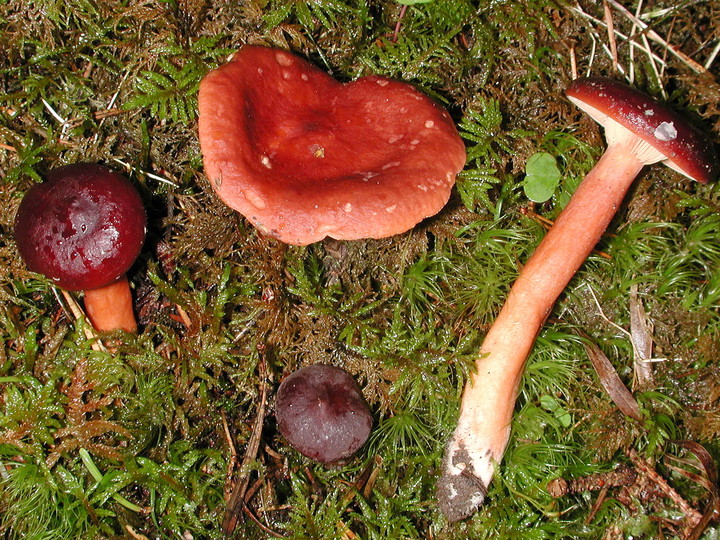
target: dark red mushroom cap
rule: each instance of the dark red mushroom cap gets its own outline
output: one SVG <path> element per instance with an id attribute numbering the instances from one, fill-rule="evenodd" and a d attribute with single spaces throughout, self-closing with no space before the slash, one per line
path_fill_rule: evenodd
<path id="1" fill-rule="evenodd" d="M 86 163 L 77 163 L 50 171 L 45 182 L 31 187 L 21 202 L 15 221 L 15 235 L 20 253 L 30 270 L 41 273 L 50 278 L 59 286 L 67 290 L 87 290 L 102 287 L 115 281 L 126 273 L 138 256 L 145 238 L 146 218 L 143 203 L 137 191 L 126 178 L 101 165 Z"/>
<path id="2" fill-rule="evenodd" d="M 199 133 L 206 175 L 223 202 L 244 215 L 262 231 L 290 244 L 309 244 L 329 236 L 338 239 L 380 238 L 404 232 L 425 218 L 438 212 L 447 202 L 457 173 L 463 168 L 466 156 L 463 143 L 448 113 L 410 85 L 377 76 L 364 77 L 343 85 L 302 59 L 283 50 L 245 45 L 228 63 L 209 73 L 202 81 L 199 94 Z"/>
<path id="3" fill-rule="evenodd" d="M 312 365 L 300 369 L 289 376 L 281 383 L 276 396 L 276 414 L 279 430 L 289 443 L 302 454 L 311 459 L 324 463 L 334 463 L 352 456 L 367 440 L 371 431 L 373 420 L 367 405 L 356 382 L 350 374 L 341 368 L 325 365 Z"/>
<path id="4" fill-rule="evenodd" d="M 717 177 L 720 171 L 720 167 L 714 147 L 709 140 L 682 117 L 664 104 L 637 90 L 615 80 L 597 77 L 587 77 L 574 80 L 565 93 L 576 105 L 589 114 L 599 123 L 604 126 L 612 119 L 640 137 L 665 156 L 663 163 L 694 180 L 705 183 Z"/>

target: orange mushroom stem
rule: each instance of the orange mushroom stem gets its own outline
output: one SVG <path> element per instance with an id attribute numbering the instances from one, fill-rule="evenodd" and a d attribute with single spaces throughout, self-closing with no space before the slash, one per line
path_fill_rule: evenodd
<path id="1" fill-rule="evenodd" d="M 89 319 L 94 328 L 101 332 L 107 332 L 119 329 L 132 333 L 137 333 L 137 323 L 134 312 L 133 300 L 127 276 L 125 274 L 116 281 L 108 285 L 98 288 L 84 291 L 84 306 Z"/>

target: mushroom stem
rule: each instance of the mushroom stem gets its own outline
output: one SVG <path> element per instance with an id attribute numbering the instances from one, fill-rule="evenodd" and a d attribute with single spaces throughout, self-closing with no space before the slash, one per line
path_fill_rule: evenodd
<path id="1" fill-rule="evenodd" d="M 605 153 L 579 186 L 568 204 L 519 274 L 500 313 L 484 340 L 474 373 L 465 388 L 457 427 L 446 449 L 442 476 L 438 485 L 438 494 L 442 510 L 451 522 L 471 515 L 482 503 L 496 464 L 501 461 L 510 435 L 510 424 L 523 371 L 536 337 L 558 297 L 595 246 L 606 229 L 633 181 L 647 161 L 638 156 L 635 148 L 627 140 L 609 146 Z"/>
<path id="2" fill-rule="evenodd" d="M 98 288 L 84 291 L 84 301 L 85 309 L 92 325 L 97 331 L 106 332 L 122 329 L 127 332 L 137 333 L 137 324 L 133 309 L 132 296 L 127 278 L 124 273 L 119 279 L 108 285 Z"/>

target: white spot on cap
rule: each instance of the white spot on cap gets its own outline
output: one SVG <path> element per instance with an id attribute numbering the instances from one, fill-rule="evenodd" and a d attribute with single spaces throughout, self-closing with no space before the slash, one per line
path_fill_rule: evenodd
<path id="1" fill-rule="evenodd" d="M 421 184 L 417 186 L 419 189 L 425 192 L 427 192 L 428 188 L 426 185 L 422 184 Z"/>
<path id="2" fill-rule="evenodd" d="M 393 205 L 386 207 L 385 211 L 386 210 L 389 214 L 390 213 L 394 212 L 397 206 L 398 205 Z"/>
<path id="3" fill-rule="evenodd" d="M 275 55 L 276 60 L 279 65 L 287 67 L 293 65 L 293 60 L 292 56 L 287 53 L 278 51 Z"/>
<path id="4" fill-rule="evenodd" d="M 312 144 L 308 146 L 309 153 L 310 152 L 314 157 L 319 158 L 324 158 L 325 154 L 324 147 L 318 144 Z"/>
<path id="5" fill-rule="evenodd" d="M 288 80 L 292 77 L 292 73 L 288 70 L 284 70 L 282 74 L 282 75 L 285 80 Z"/>
<path id="6" fill-rule="evenodd" d="M 272 164 L 269 157 L 265 155 L 263 155 L 260 160 L 260 161 L 266 168 L 270 169 L 272 168 Z"/>
<path id="7" fill-rule="evenodd" d="M 410 141 L 410 144 L 414 146 L 415 145 L 419 144 L 420 140 L 418 139 L 412 139 L 414 140 Z"/>
<path id="8" fill-rule="evenodd" d="M 426 128 L 431 128 L 435 126 L 434 121 L 430 120 L 427 120 L 424 125 L 425 125 Z"/>
<path id="9" fill-rule="evenodd" d="M 403 134 L 399 134 L 397 135 L 392 136 L 388 139 L 388 143 L 391 144 L 392 144 L 402 139 L 404 136 Z"/>
<path id="10" fill-rule="evenodd" d="M 267 204 L 264 198 L 261 194 L 256 192 L 252 190 L 246 190 L 243 194 L 248 202 L 258 209 L 262 209 L 266 208 Z"/>
<path id="11" fill-rule="evenodd" d="M 675 127 L 673 122 L 664 122 L 658 125 L 653 134 L 656 139 L 663 141 L 668 141 L 676 139 L 677 135 L 677 131 Z"/>
<path id="12" fill-rule="evenodd" d="M 361 175 L 364 181 L 367 181 L 372 178 L 379 175 L 380 173 L 369 171 L 365 172 L 363 172 L 357 173 Z"/>
<path id="13" fill-rule="evenodd" d="M 390 82 L 384 79 L 379 79 L 376 81 L 378 85 L 383 86 L 381 87 L 388 86 L 386 85 Z"/>
<path id="14" fill-rule="evenodd" d="M 647 109 L 644 111 L 644 115 L 647 116 L 654 116 L 655 112 L 655 111 L 651 109 Z"/>
<path id="15" fill-rule="evenodd" d="M 257 73 L 261 75 L 263 74 L 263 69 L 259 67 L 258 69 L 257 67 Z"/>
<path id="16" fill-rule="evenodd" d="M 308 81 L 309 78 L 307 74 L 306 73 L 302 73 L 301 75 L 301 79 L 304 81 Z"/>
<path id="17" fill-rule="evenodd" d="M 387 163 L 380 168 L 383 170 L 385 170 L 389 168 L 396 167 L 400 165 L 400 162 L 398 161 L 395 161 Z"/>
<path id="18" fill-rule="evenodd" d="M 351 203 L 346 203 L 344 207 L 344 211 L 348 213 L 350 213 L 351 212 L 353 208 Z"/>

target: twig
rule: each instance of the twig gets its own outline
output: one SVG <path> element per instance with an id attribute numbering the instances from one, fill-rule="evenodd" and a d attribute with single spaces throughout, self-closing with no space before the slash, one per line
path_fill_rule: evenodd
<path id="1" fill-rule="evenodd" d="M 668 359 L 663 357 L 658 358 L 652 357 L 645 357 L 642 351 L 640 353 L 636 348 L 636 344 L 631 333 L 612 321 L 605 315 L 595 294 L 593 289 L 587 283 L 588 290 L 589 290 L 598 310 L 599 314 L 603 320 L 624 334 L 628 337 L 633 348 L 633 353 L 634 357 L 642 358 L 642 362 L 663 362 Z M 633 309 L 632 301 L 629 309 Z"/>
<path id="2" fill-rule="evenodd" d="M 637 472 L 631 467 L 625 464 L 621 464 L 615 469 L 611 471 L 589 475 L 571 479 L 557 478 L 548 483 L 547 490 L 552 497 L 557 498 L 570 494 L 581 493 L 587 491 L 595 491 L 605 488 L 612 487 L 631 486 L 637 479 Z"/>
<path id="3" fill-rule="evenodd" d="M 392 39 L 391 38 L 392 43 L 396 43 L 398 38 L 403 19 L 407 10 L 408 6 L 407 4 L 403 4 L 401 8 L 395 27 Z"/>
<path id="4" fill-rule="evenodd" d="M 250 518 L 253 522 L 257 525 L 266 533 L 276 538 L 284 538 L 283 535 L 275 531 L 266 525 L 262 523 L 256 515 L 252 512 L 248 506 L 243 504 L 243 510 Z"/>
<path id="5" fill-rule="evenodd" d="M 127 163 L 117 158 L 113 158 L 113 162 L 114 161 L 123 166 L 129 171 L 136 172 L 140 171 L 148 177 L 153 179 L 170 185 L 176 188 L 179 186 L 176 183 L 168 179 L 150 172 L 142 170 Z"/>
<path id="6" fill-rule="evenodd" d="M 259 448 L 263 426 L 266 414 L 268 385 L 267 380 L 267 368 L 263 355 L 259 361 L 260 395 L 257 414 L 253 428 L 238 475 L 234 482 L 234 486 L 227 505 L 222 524 L 223 533 L 230 536 L 236 527 L 240 511 L 245 505 L 244 496 L 249 484 L 250 476 L 250 463 L 256 459 Z"/>
<path id="7" fill-rule="evenodd" d="M 529 207 L 521 207 L 519 211 L 523 215 L 528 217 L 538 222 L 547 230 L 551 229 L 555 222 L 537 213 Z M 591 253 L 598 255 L 603 258 L 608 259 L 613 258 L 605 252 L 595 249 Z"/>
<path id="8" fill-rule="evenodd" d="M 701 520 L 702 515 L 694 508 L 673 488 L 668 483 L 658 472 L 643 459 L 634 450 L 630 449 L 627 453 L 630 459 L 638 470 L 643 473 L 669 498 L 676 504 L 686 517 L 688 521 L 694 524 Z"/>

